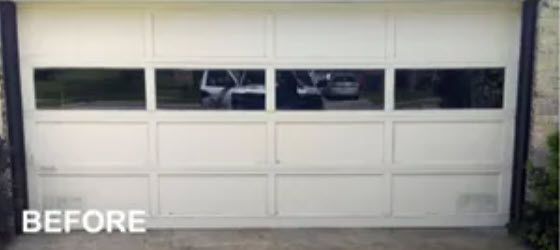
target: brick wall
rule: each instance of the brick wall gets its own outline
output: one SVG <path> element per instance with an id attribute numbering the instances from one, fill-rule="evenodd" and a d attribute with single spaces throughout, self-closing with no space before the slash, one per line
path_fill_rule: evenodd
<path id="1" fill-rule="evenodd" d="M 541 0 L 539 10 L 537 31 L 535 77 L 532 110 L 532 120 L 531 137 L 529 157 L 533 164 L 540 166 L 547 164 L 547 156 L 546 139 L 549 134 L 558 128 L 559 112 L 559 105 L 558 101 L 559 91 L 559 32 L 559 10 L 560 0 Z"/>

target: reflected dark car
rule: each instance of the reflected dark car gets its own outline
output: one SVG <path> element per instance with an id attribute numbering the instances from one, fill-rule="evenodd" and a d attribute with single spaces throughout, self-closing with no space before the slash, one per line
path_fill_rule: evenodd
<path id="1" fill-rule="evenodd" d="M 265 90 L 264 85 L 260 85 L 254 84 L 256 85 L 251 85 L 236 87 L 231 90 L 229 95 L 231 99 L 230 101 L 231 105 L 231 109 L 257 110 L 263 110 L 265 106 Z"/>
<path id="2" fill-rule="evenodd" d="M 282 110 L 313 109 L 323 109 L 324 107 L 323 100 L 320 91 L 316 87 L 309 84 L 298 78 L 293 71 L 278 71 L 276 77 L 277 84 L 276 91 L 276 104 L 277 108 Z"/>

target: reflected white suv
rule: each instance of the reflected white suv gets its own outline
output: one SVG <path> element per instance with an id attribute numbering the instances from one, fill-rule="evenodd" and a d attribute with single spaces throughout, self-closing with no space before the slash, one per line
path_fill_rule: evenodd
<path id="1" fill-rule="evenodd" d="M 205 70 L 201 79 L 200 88 L 202 99 L 202 103 L 203 107 L 210 108 L 233 109 L 264 109 L 265 95 L 264 76 L 264 72 L 251 70 Z"/>

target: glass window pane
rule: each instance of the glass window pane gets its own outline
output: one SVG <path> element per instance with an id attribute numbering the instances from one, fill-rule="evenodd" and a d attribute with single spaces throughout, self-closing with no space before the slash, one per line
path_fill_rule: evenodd
<path id="1" fill-rule="evenodd" d="M 265 70 L 234 70 L 230 69 L 196 70 L 162 69 L 157 69 L 156 75 L 157 109 L 182 109 L 195 110 L 199 109 L 220 110 L 236 109 L 237 110 L 265 110 Z"/>
<path id="2" fill-rule="evenodd" d="M 402 69 L 396 70 L 395 89 L 395 105 L 396 109 L 456 109 L 479 108 L 502 108 L 504 80 L 504 69 L 488 68 L 486 69 Z"/>
<path id="3" fill-rule="evenodd" d="M 36 69 L 34 73 L 35 85 L 36 107 L 39 109 L 145 109 L 144 71 L 140 69 L 59 69 Z"/>
<path id="4" fill-rule="evenodd" d="M 276 108 L 279 110 L 378 110 L 383 109 L 384 101 L 384 70 L 327 70 L 323 69 L 317 70 L 309 70 L 276 70 Z"/>

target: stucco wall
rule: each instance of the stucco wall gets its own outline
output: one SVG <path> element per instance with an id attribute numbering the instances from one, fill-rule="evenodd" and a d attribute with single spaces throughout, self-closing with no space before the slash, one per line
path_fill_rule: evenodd
<path id="1" fill-rule="evenodd" d="M 559 110 L 558 96 L 559 92 L 559 34 L 559 10 L 560 0 L 541 0 L 539 11 L 537 33 L 537 42 L 534 90 L 533 95 L 531 141 L 529 158 L 536 166 L 541 166 L 547 164 L 547 156 L 546 139 L 549 134 L 558 128 Z"/>

